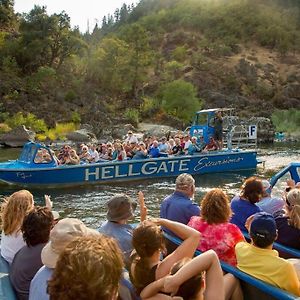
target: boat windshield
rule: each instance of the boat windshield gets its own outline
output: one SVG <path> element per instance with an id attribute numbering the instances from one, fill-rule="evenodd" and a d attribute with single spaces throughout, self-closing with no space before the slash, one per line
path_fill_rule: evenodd
<path id="1" fill-rule="evenodd" d="M 34 163 L 39 164 L 48 164 L 52 162 L 53 160 L 51 155 L 48 149 L 44 148 L 41 147 L 40 149 L 39 147 L 34 158 Z"/>
<path id="2" fill-rule="evenodd" d="M 24 162 L 29 163 L 31 162 L 32 158 L 34 155 L 36 149 L 36 145 L 34 144 L 28 144 L 24 146 L 23 150 L 20 155 L 19 160 L 20 161 Z"/>

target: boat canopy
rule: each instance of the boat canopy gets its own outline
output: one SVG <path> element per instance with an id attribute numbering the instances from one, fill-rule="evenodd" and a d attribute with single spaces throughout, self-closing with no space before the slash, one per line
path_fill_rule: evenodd
<path id="1" fill-rule="evenodd" d="M 49 148 L 41 144 L 32 142 L 27 142 L 24 146 L 22 151 L 19 157 L 18 162 L 28 164 L 29 167 L 34 166 L 35 168 L 38 167 L 50 167 L 55 166 L 57 165 Z"/>

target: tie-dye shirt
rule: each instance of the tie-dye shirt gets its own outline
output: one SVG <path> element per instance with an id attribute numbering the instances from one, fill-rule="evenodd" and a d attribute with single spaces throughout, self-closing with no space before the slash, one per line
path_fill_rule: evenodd
<path id="1" fill-rule="evenodd" d="M 209 224 L 200 217 L 198 216 L 193 216 L 187 225 L 199 231 L 201 235 L 200 241 L 197 249 L 203 252 L 212 249 L 217 253 L 219 259 L 235 267 L 237 263 L 235 253 L 235 245 L 239 242 L 244 240 L 243 235 L 240 230 L 235 224 L 227 223 L 213 224 Z"/>

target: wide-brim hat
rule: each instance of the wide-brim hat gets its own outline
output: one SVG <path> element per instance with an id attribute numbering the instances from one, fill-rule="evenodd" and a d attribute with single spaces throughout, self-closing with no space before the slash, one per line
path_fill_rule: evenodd
<path id="1" fill-rule="evenodd" d="M 49 241 L 42 250 L 41 255 L 42 263 L 49 268 L 55 268 L 58 258 L 60 254 L 69 243 L 78 237 L 89 235 L 97 235 L 100 233 L 93 229 L 86 227 L 83 222 L 78 219 L 72 218 L 66 218 L 59 221 L 53 228 L 50 233 Z"/>
<path id="2" fill-rule="evenodd" d="M 107 202 L 108 211 L 107 212 L 107 218 L 109 221 L 113 221 L 117 222 L 118 221 L 132 218 L 134 216 L 134 212 L 138 204 L 134 201 L 128 196 L 124 194 L 119 194 L 117 195 L 116 195 L 111 199 Z"/>

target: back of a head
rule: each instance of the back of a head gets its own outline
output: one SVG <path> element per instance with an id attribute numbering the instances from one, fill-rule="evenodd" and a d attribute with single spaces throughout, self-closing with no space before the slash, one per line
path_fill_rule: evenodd
<path id="1" fill-rule="evenodd" d="M 201 203 L 201 217 L 209 224 L 217 224 L 224 223 L 228 222 L 232 214 L 229 202 L 229 198 L 223 190 L 218 188 L 215 188 L 206 193 Z"/>
<path id="2" fill-rule="evenodd" d="M 79 237 L 69 243 L 60 255 L 55 269 L 52 278 L 48 283 L 48 291 L 51 300 L 67 300 L 80 299 L 99 300 L 97 299 L 109 300 L 116 299 L 123 266 L 122 253 L 114 239 L 99 233 L 99 236 L 87 236 Z"/>
<path id="3" fill-rule="evenodd" d="M 262 180 L 263 190 L 263 197 L 267 197 L 271 195 L 271 192 L 272 188 L 269 181 L 267 180 Z"/>
<path id="4" fill-rule="evenodd" d="M 290 190 L 286 196 L 286 201 L 289 217 L 289 224 L 294 227 L 298 229 L 300 229 L 300 189 L 298 188 L 294 188 Z"/>
<path id="5" fill-rule="evenodd" d="M 26 215 L 23 222 L 21 230 L 22 230 L 24 240 L 28 246 L 34 246 L 42 243 L 46 243 L 49 239 L 50 231 L 53 225 L 54 220 L 53 215 L 50 209 L 46 207 L 36 207 Z"/>
<path id="6" fill-rule="evenodd" d="M 1 207 L 1 213 L 2 227 L 5 234 L 8 235 L 18 231 L 20 229 L 25 216 L 29 211 L 33 209 L 34 202 L 33 196 L 29 191 L 25 190 L 21 190 L 12 194 L 11 196 L 7 197 Z"/>
<path id="7" fill-rule="evenodd" d="M 69 243 L 73 240 L 78 237 L 90 235 L 94 235 L 98 236 L 99 232 L 93 229 L 86 227 L 84 223 L 80 220 L 75 218 L 64 218 L 57 223 L 53 228 L 50 233 L 49 241 L 46 246 L 42 249 L 41 257 L 43 264 L 49 268 L 55 268 L 59 255 Z"/>
<path id="8" fill-rule="evenodd" d="M 153 281 L 150 278 L 150 267 L 149 258 L 157 251 L 164 248 L 163 236 L 160 227 L 146 221 L 145 221 L 133 231 L 132 244 L 138 256 L 135 260 L 135 267 L 134 272 L 131 276 L 131 279 L 138 293 L 147 285 Z"/>
<path id="9" fill-rule="evenodd" d="M 250 236 L 252 240 L 254 245 L 260 248 L 267 248 L 268 246 L 272 245 L 275 240 L 277 236 L 277 230 L 276 223 L 274 218 L 271 214 L 264 212 L 261 212 L 254 214 L 252 221 L 250 225 Z"/>
<path id="10" fill-rule="evenodd" d="M 176 186 L 176 190 L 183 191 L 189 191 L 194 184 L 195 184 L 195 180 L 194 179 L 190 174 L 184 173 L 182 174 L 181 174 L 177 177 L 175 182 Z"/>
<path id="11" fill-rule="evenodd" d="M 263 194 L 263 187 L 262 182 L 259 178 L 252 176 L 254 177 L 247 178 L 242 187 L 242 191 L 241 196 L 246 199 L 253 204 L 254 204 L 260 200 Z"/>
<path id="12" fill-rule="evenodd" d="M 186 281 L 181 285 L 176 293 L 176 296 L 180 296 L 181 297 L 185 300 L 189 300 L 196 299 L 197 296 L 203 286 L 203 277 L 201 272 L 200 274 L 192 277 Z M 173 275 L 188 262 L 192 259 L 188 258 L 184 258 L 176 263 L 171 269 L 171 275 Z"/>

